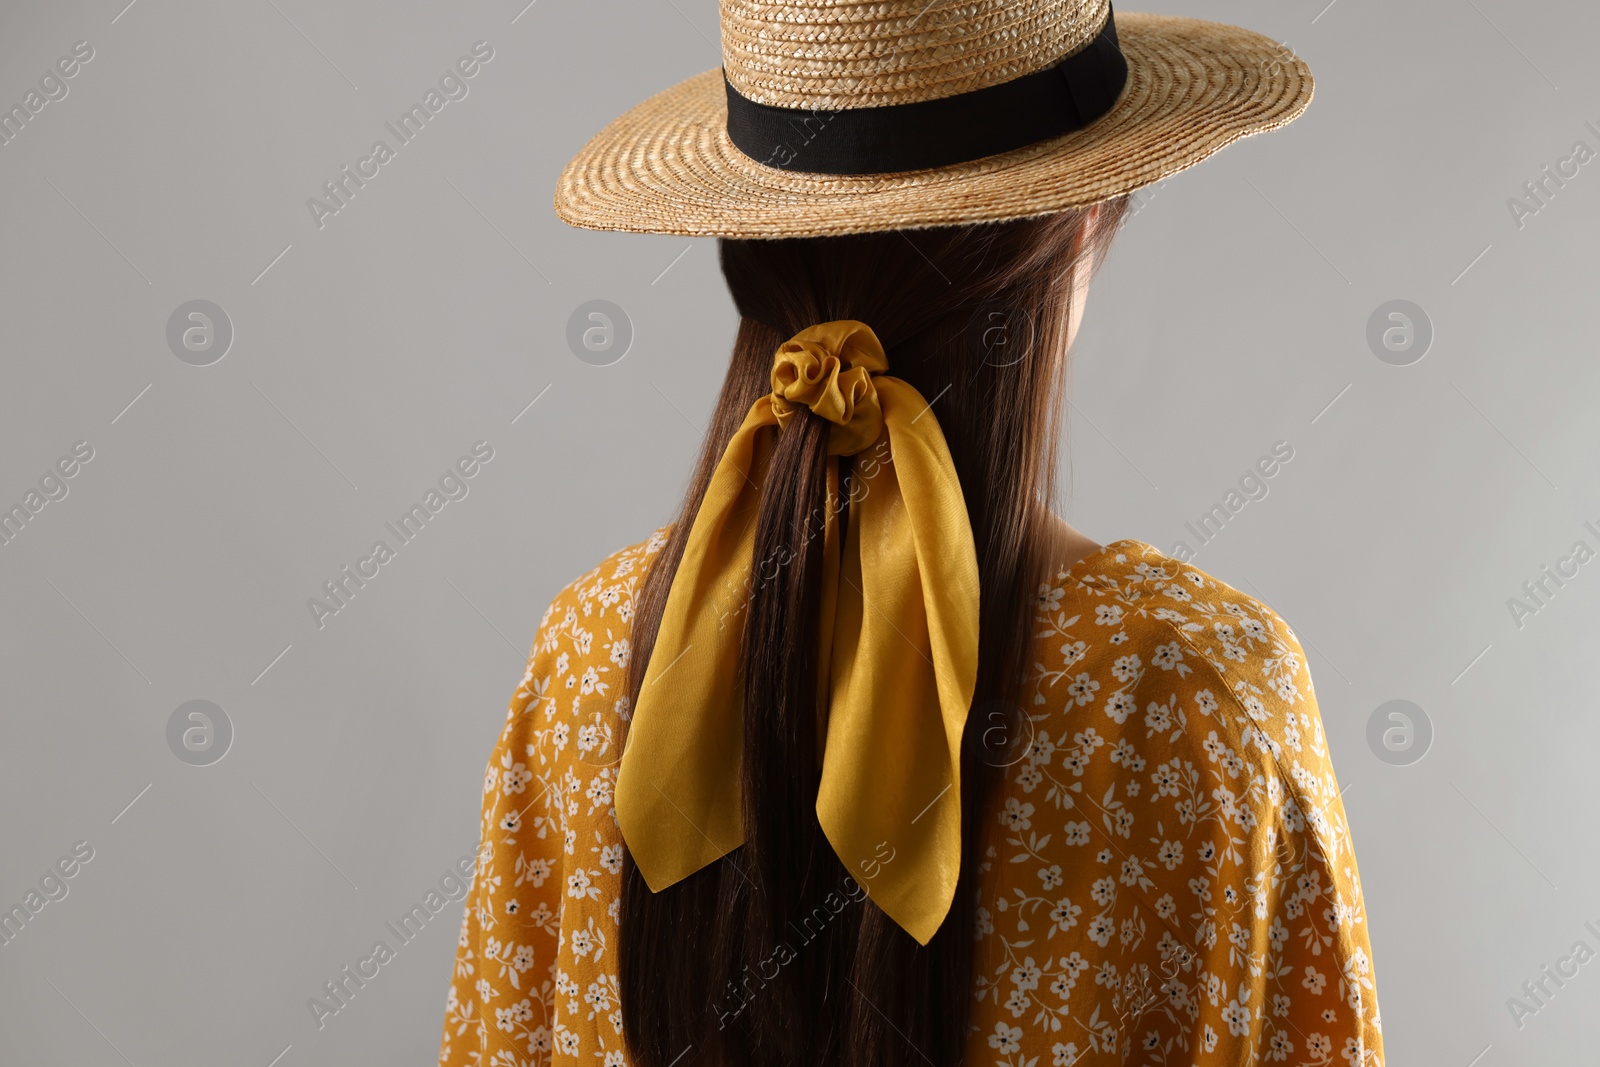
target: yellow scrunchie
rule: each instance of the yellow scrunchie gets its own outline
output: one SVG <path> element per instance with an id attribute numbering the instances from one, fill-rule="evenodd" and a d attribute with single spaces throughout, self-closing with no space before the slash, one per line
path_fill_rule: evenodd
<path id="1" fill-rule="evenodd" d="M 743 596 L 752 572 L 757 503 L 775 435 L 799 404 L 831 422 L 829 455 L 854 455 L 887 433 L 891 454 L 853 495 L 847 534 L 841 547 L 836 518 L 838 466 L 830 463 L 819 661 L 821 691 L 829 695 L 817 816 L 840 861 L 880 908 L 923 945 L 930 941 L 951 907 L 960 865 L 960 742 L 976 683 L 980 580 L 968 514 L 947 445 L 929 404 L 910 383 L 884 374 L 889 365 L 877 336 L 863 323 L 845 319 L 809 327 L 778 348 L 770 394 L 756 402 L 724 451 L 691 527 L 633 715 L 616 788 L 617 820 L 635 863 L 653 892 L 672 885 L 744 843 L 740 773 L 742 742 L 741 637 Z"/>

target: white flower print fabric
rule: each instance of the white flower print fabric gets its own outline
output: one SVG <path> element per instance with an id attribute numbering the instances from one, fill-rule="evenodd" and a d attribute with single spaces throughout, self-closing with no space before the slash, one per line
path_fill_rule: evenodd
<path id="1" fill-rule="evenodd" d="M 984 833 L 968 1063 L 1000 1067 L 1284 1064 L 1293 1067 L 1383 1067 L 1382 1042 L 1371 951 L 1354 851 L 1303 652 L 1290 627 L 1266 605 L 1139 541 L 1122 539 L 1079 560 L 1039 590 L 1029 701 Z M 623 692 L 634 597 L 667 531 L 621 551 L 559 594 L 547 610 L 485 777 L 480 865 L 464 916 L 440 1052 L 443 1067 L 531 1067 L 553 1064 L 626 1065 L 616 971 L 622 843 L 611 804 L 628 704 Z"/>

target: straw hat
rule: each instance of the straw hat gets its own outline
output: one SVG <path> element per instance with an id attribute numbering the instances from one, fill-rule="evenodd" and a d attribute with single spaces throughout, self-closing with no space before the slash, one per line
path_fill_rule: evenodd
<path id="1" fill-rule="evenodd" d="M 1006 219 L 1049 213 L 1130 192 L 1183 170 L 1239 138 L 1283 126 L 1303 113 L 1313 95 L 1313 77 L 1303 60 L 1269 38 L 1238 27 L 1196 19 L 1136 13 L 1113 14 L 1108 0 L 721 0 L 722 67 L 696 75 L 634 107 L 597 134 L 563 170 L 554 200 L 557 216 L 578 227 L 698 236 L 765 237 L 813 236 Z"/>

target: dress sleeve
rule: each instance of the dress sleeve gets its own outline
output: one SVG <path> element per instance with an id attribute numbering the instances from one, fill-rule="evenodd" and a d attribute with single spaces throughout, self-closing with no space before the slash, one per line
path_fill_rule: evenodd
<path id="1" fill-rule="evenodd" d="M 1257 601 L 1253 611 L 1235 605 L 1229 618 L 1180 628 L 1197 668 L 1190 676 L 1187 722 L 1155 784 L 1179 797 L 1180 818 L 1193 819 L 1194 832 L 1170 883 L 1178 893 L 1172 918 L 1179 935 L 1163 938 L 1153 965 L 1158 970 L 1128 1036 L 1151 1062 L 1217 1064 L 1270 1062 L 1341 1067 L 1383 1067 L 1382 1040 L 1366 914 L 1350 833 L 1304 653 L 1289 625 Z"/>
<path id="2" fill-rule="evenodd" d="M 439 1052 L 440 1067 L 529 1067 L 550 1062 L 564 835 L 560 807 L 562 767 L 557 764 L 560 746 L 552 743 L 550 722 L 554 701 L 550 691 L 556 642 L 551 615 L 561 609 L 555 603 L 544 615 L 522 680 L 510 702 L 506 724 L 490 758 L 484 778 L 476 877 L 466 900 Z"/>

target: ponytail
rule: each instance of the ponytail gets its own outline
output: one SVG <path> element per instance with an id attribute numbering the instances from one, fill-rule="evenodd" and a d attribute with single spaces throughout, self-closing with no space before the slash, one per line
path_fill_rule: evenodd
<path id="1" fill-rule="evenodd" d="M 884 449 L 830 458 L 827 421 L 800 407 L 776 438 L 761 486 L 751 573 L 744 589 L 730 590 L 722 618 L 742 634 L 743 751 L 741 788 L 745 845 L 655 894 L 625 851 L 618 959 L 622 1021 L 631 1056 L 642 1067 L 710 1065 L 955 1065 L 965 1051 L 982 812 L 996 779 L 994 708 L 1018 705 L 1032 641 L 1033 591 L 1045 575 L 1059 392 L 1075 266 L 1086 249 L 1084 211 L 1009 222 L 831 238 L 720 242 L 723 272 L 742 316 L 730 367 L 682 513 L 639 594 L 627 693 L 636 705 L 671 583 L 718 458 L 751 405 L 766 392 L 773 353 L 786 338 L 816 322 L 854 318 L 871 324 L 890 353 L 894 371 L 935 403 L 965 497 L 981 573 L 978 693 L 961 756 L 963 861 L 955 901 L 939 933 L 921 946 L 866 897 L 859 873 L 844 868 L 818 823 L 816 807 L 827 710 L 818 637 L 823 605 L 824 531 L 830 514 L 844 536 L 874 464 L 894 462 Z M 1126 201 L 1102 204 L 1093 247 L 1104 248 L 1122 220 Z M 996 315 L 1016 336 L 1004 359 L 989 359 Z M 1022 727 L 1018 710 L 999 715 L 1013 740 Z"/>

